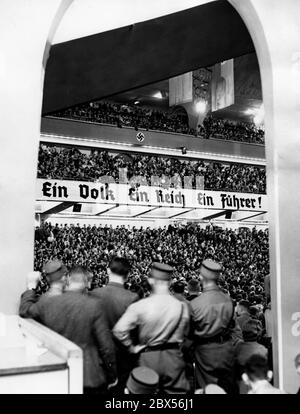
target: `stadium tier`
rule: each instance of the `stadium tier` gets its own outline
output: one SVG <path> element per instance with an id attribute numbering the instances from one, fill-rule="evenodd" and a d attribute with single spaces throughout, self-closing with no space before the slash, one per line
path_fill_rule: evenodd
<path id="1" fill-rule="evenodd" d="M 144 295 L 149 294 L 149 287 L 147 281 L 151 263 L 156 261 L 170 264 L 175 267 L 174 279 L 185 282 L 194 277 L 199 278 L 199 268 L 203 259 L 210 258 L 223 264 L 224 270 L 220 283 L 225 292 L 229 292 L 232 298 L 237 300 L 246 299 L 255 304 L 262 303 L 264 299 L 264 277 L 269 273 L 268 242 L 268 230 L 261 230 L 242 228 L 237 231 L 209 226 L 205 228 L 195 225 L 171 225 L 156 229 L 121 226 L 114 228 L 110 226 L 62 226 L 45 223 L 42 227 L 36 228 L 35 238 L 35 270 L 41 271 L 45 262 L 49 259 L 54 258 L 60 259 L 68 266 L 80 265 L 89 269 L 93 273 L 93 286 L 101 286 L 107 283 L 107 268 L 111 258 L 115 256 L 127 257 L 132 264 L 133 268 L 128 280 L 127 288 L 133 290 L 140 286 Z M 45 288 L 45 280 L 40 287 Z"/>
<path id="2" fill-rule="evenodd" d="M 101 101 L 74 107 L 69 109 L 52 114 L 52 116 L 63 118 L 72 119 L 96 123 L 115 125 L 119 127 L 127 126 L 149 130 L 165 131 L 184 134 L 200 136 L 206 138 L 215 138 L 260 144 L 264 144 L 264 130 L 251 123 L 241 122 L 233 122 L 208 116 L 204 120 L 202 125 L 197 125 L 197 130 L 189 127 L 188 116 L 177 113 L 171 110 L 161 110 L 127 104 L 111 103 Z"/>
<path id="3" fill-rule="evenodd" d="M 195 189 L 197 177 L 204 177 L 204 190 L 227 191 L 266 194 L 266 178 L 265 167 L 235 163 L 227 163 L 215 161 L 199 160 L 191 160 L 155 155 L 146 155 L 130 153 L 119 153 L 98 149 L 86 149 L 82 150 L 78 147 L 69 148 L 58 145 L 50 145 L 42 143 L 39 150 L 38 178 L 43 178 L 59 180 L 96 181 L 103 175 L 111 176 L 117 183 L 120 177 L 120 169 L 125 169 L 128 180 L 134 176 L 142 176 L 149 182 L 155 183 L 155 176 L 161 185 L 161 177 L 172 178 L 171 187 L 180 188 L 185 184 L 184 177 L 191 177 L 190 182 L 191 187 Z"/>

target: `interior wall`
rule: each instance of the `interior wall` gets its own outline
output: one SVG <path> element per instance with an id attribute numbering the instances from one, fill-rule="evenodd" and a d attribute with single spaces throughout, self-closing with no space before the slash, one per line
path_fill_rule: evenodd
<path id="1" fill-rule="evenodd" d="M 35 187 L 42 98 L 44 72 L 43 68 L 55 28 L 71 1 L 65 0 L 55 0 L 47 1 L 33 0 L 21 1 L 1 0 L 0 5 L 0 103 L 1 125 L 0 178 L 1 197 L 0 210 L 1 235 L 0 240 L 0 311 L 9 314 L 13 314 L 17 312 L 20 295 L 25 290 L 26 276 L 33 268 L 34 214 Z"/>
<path id="2" fill-rule="evenodd" d="M 296 0 L 246 0 L 242 2 L 238 0 L 229 0 L 242 17 L 253 39 L 260 66 L 265 112 L 265 131 L 267 174 L 267 191 L 269 199 L 271 295 L 275 333 L 273 339 L 275 384 L 294 394 L 299 387 L 299 381 L 294 364 L 294 359 L 300 350 L 300 280 L 299 276 L 300 266 L 299 248 L 300 244 L 300 199 L 298 191 L 300 176 L 300 143 L 299 139 L 300 119 L 300 2 Z"/>

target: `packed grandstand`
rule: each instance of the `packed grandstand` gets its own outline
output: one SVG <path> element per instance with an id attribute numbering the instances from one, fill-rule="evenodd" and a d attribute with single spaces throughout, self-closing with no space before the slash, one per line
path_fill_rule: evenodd
<path id="1" fill-rule="evenodd" d="M 54 226 L 46 223 L 41 227 L 36 229 L 35 252 L 35 270 L 41 271 L 45 262 L 51 258 L 59 258 L 68 266 L 80 265 L 92 271 L 94 286 L 103 286 L 107 281 L 107 267 L 111 258 L 115 256 L 127 257 L 132 264 L 132 270 L 127 287 L 135 291 L 139 289 L 142 296 L 149 294 L 149 286 L 147 282 L 147 277 L 151 263 L 157 261 L 170 264 L 175 268 L 174 279 L 186 282 L 190 279 L 199 277 L 199 268 L 203 259 L 210 258 L 222 263 L 224 270 L 220 283 L 224 290 L 230 294 L 232 298 L 237 300 L 246 299 L 254 304 L 263 303 L 264 278 L 269 272 L 268 245 L 268 230 L 262 230 L 242 228 L 238 230 L 223 229 L 211 226 L 204 228 L 198 225 L 171 225 L 160 228 L 130 228 L 124 225 L 114 228 L 108 225 L 92 226 L 88 225 Z"/>
<path id="2" fill-rule="evenodd" d="M 209 115 L 205 118 L 202 125 L 198 125 L 197 130 L 190 128 L 187 114 L 178 113 L 171 110 L 164 111 L 156 109 L 127 104 L 122 104 L 114 102 L 103 102 L 101 101 L 82 105 L 67 109 L 53 114 L 55 117 L 72 119 L 89 122 L 116 125 L 119 127 L 132 127 L 136 129 L 140 129 L 163 131 L 199 136 L 205 138 L 216 138 L 244 142 L 260 144 L 264 144 L 264 130 L 255 126 L 255 124 L 246 122 L 237 122 L 216 118 Z"/>
<path id="3" fill-rule="evenodd" d="M 173 177 L 172 186 L 182 187 L 184 184 L 183 177 L 193 177 L 191 183 L 194 188 L 196 184 L 196 177 L 204 176 L 204 189 L 208 190 L 266 194 L 266 180 L 265 167 L 251 165 L 202 160 L 190 160 L 164 156 L 127 153 L 114 153 L 106 150 L 90 149 L 83 151 L 75 147 L 70 148 L 57 145 L 40 144 L 38 170 L 38 178 L 76 180 L 85 181 L 95 181 L 100 177 L 106 175 L 111 176 L 117 183 L 119 178 L 119 169 L 126 168 L 128 180 L 134 176 L 144 176 L 148 182 L 153 182 L 150 177 Z M 162 184 L 162 180 L 157 180 Z"/>
<path id="4" fill-rule="evenodd" d="M 207 226 L 193 223 L 186 224 L 180 223 L 157 228 L 135 228 L 124 224 L 114 228 L 109 225 L 52 225 L 47 222 L 36 228 L 35 253 L 35 270 L 41 271 L 45 262 L 51 258 L 59 258 L 69 267 L 80 265 L 88 269 L 93 275 L 93 287 L 107 284 L 107 265 L 113 256 L 127 257 L 133 266 L 126 287 L 139 293 L 142 298 L 151 292 L 147 277 L 152 262 L 156 261 L 170 264 L 175 268 L 174 281 L 178 280 L 186 284 L 190 278 L 199 278 L 199 268 L 202 261 L 208 257 L 219 262 L 223 265 L 223 274 L 220 282 L 222 289 L 237 301 L 244 299 L 253 304 L 264 304 L 264 278 L 269 272 L 268 247 L 268 230 L 259 230 L 255 228 L 224 229 L 211 225 Z M 204 189 L 208 190 L 266 194 L 266 175 L 264 166 L 230 163 L 214 160 L 194 159 L 128 152 L 119 152 L 88 147 L 70 147 L 59 144 L 40 143 L 37 178 L 80 181 L 96 181 L 102 176 L 109 175 L 118 183 L 120 169 L 125 169 L 128 180 L 134 176 L 142 176 L 153 184 L 153 177 L 159 177 L 159 185 L 163 185 L 165 179 L 173 177 L 171 187 L 180 187 L 184 185 L 183 177 L 193 177 L 191 184 L 194 189 L 197 176 L 204 176 Z M 188 128 L 187 118 L 167 112 L 120 104 L 99 102 L 72 108 L 56 114 L 56 116 L 93 122 L 127 126 L 190 134 L 195 132 Z M 247 142 L 263 142 L 264 132 L 251 124 L 233 123 L 208 116 L 200 129 L 202 134 L 207 137 L 219 137 Z M 44 278 L 40 288 L 47 287 Z"/>

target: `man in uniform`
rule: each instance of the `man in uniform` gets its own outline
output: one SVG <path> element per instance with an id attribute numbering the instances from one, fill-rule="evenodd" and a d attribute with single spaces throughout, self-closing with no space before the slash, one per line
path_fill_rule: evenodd
<path id="1" fill-rule="evenodd" d="M 45 262 L 43 270 L 46 278 L 49 285 L 49 288 L 46 293 L 41 296 L 51 297 L 62 294 L 66 286 L 67 282 L 67 275 L 68 271 L 66 266 L 60 261 L 56 259 Z M 20 316 L 26 318 L 30 317 L 35 318 L 38 313 L 36 309 L 37 308 L 36 303 L 40 296 L 36 293 L 36 289 L 40 278 L 39 272 L 32 272 L 28 275 L 27 282 L 27 290 L 22 294 L 20 303 L 19 312 Z"/>
<path id="2" fill-rule="evenodd" d="M 43 294 L 40 298 L 36 297 L 34 290 L 31 291 L 31 298 L 29 290 L 22 295 L 20 309 L 20 316 L 27 317 L 32 317 L 49 328 L 73 342 L 81 348 L 83 352 L 84 390 L 87 393 L 101 393 L 106 392 L 107 388 L 116 383 L 117 379 L 116 359 L 114 349 L 114 345 L 111 332 L 108 327 L 102 303 L 86 294 L 86 272 L 78 267 L 70 271 L 68 283 L 64 293 L 53 295 Z M 60 278 L 65 273 L 61 272 Z"/>
<path id="3" fill-rule="evenodd" d="M 221 272 L 221 265 L 209 259 L 204 260 L 200 268 L 200 278 L 203 288 L 202 294 L 198 297 L 190 302 L 192 325 L 192 332 L 194 340 L 196 380 L 200 388 L 205 388 L 206 385 L 214 383 L 221 386 L 226 392 L 230 393 L 235 391 L 233 374 L 234 362 L 234 349 L 232 339 L 232 329 L 235 324 L 234 315 L 234 306 L 229 296 L 223 293 L 217 284 L 217 279 Z"/>
<path id="4" fill-rule="evenodd" d="M 124 313 L 130 304 L 139 300 L 139 296 L 131 291 L 124 288 L 124 283 L 125 283 L 131 268 L 130 264 L 126 258 L 118 257 L 113 257 L 107 270 L 109 281 L 107 285 L 103 287 L 94 289 L 90 293 L 91 297 L 101 300 L 105 313 L 109 329 L 112 330 L 117 322 Z M 131 371 L 137 363 L 137 356 L 128 352 L 127 348 L 118 341 L 115 341 L 115 349 L 117 362 L 118 380 L 118 384 L 112 391 L 113 394 L 123 394 L 127 379 Z"/>
<path id="5" fill-rule="evenodd" d="M 127 310 L 115 326 L 113 330 L 114 335 L 126 346 L 134 353 L 140 352 L 139 365 L 149 367 L 156 371 L 159 376 L 159 385 L 160 391 L 171 394 L 176 393 L 186 393 L 190 387 L 185 372 L 185 365 L 180 347 L 183 341 L 189 325 L 189 313 L 187 304 L 179 301 L 171 295 L 169 289 L 173 268 L 165 264 L 159 263 L 153 263 L 150 275 L 150 282 L 154 292 L 148 297 L 130 305 Z M 139 345 L 134 346 L 130 336 L 130 332 L 137 327 L 139 328 Z"/>

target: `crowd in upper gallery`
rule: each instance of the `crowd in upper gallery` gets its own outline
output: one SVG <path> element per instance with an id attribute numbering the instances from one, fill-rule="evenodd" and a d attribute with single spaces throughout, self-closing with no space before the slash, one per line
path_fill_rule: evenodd
<path id="1" fill-rule="evenodd" d="M 182 114 L 171 109 L 165 110 L 154 109 L 137 105 L 125 104 L 99 101 L 99 102 L 90 103 L 77 106 L 56 113 L 52 116 L 79 120 L 102 124 L 116 125 L 119 127 L 132 127 L 137 130 L 142 129 L 184 134 L 192 135 L 207 138 L 214 138 L 244 142 L 259 144 L 264 144 L 264 130 L 256 127 L 254 123 L 238 122 L 215 118 L 209 115 L 204 119 L 203 125 L 198 125 L 197 130 L 189 127 L 187 114 Z"/>

